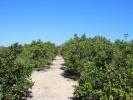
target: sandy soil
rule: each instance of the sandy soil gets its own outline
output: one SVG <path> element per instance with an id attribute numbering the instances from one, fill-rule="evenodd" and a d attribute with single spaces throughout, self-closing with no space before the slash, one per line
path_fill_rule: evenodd
<path id="1" fill-rule="evenodd" d="M 45 72 L 43 71 L 36 72 L 38 71 L 34 71 L 32 75 L 32 79 L 34 83 L 35 82 L 33 87 L 32 89 L 33 97 L 30 99 L 27 100 L 71 100 L 71 97 L 73 97 L 74 87 L 77 83 L 77 82 L 70 79 L 66 78 L 63 76 L 62 75 L 63 71 L 64 72 L 61 68 L 63 67 L 62 65 L 64 62 L 62 57 L 57 56 L 55 60 L 53 61 L 53 65 L 50 66 L 52 67 Z"/>

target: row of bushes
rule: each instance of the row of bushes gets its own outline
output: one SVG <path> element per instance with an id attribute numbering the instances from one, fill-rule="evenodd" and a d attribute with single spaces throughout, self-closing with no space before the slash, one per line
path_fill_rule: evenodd
<path id="1" fill-rule="evenodd" d="M 72 72 L 76 75 L 79 76 L 79 84 L 75 89 L 74 95 L 76 100 L 131 100 L 133 96 L 133 42 L 128 42 L 120 41 L 118 40 L 114 42 L 110 42 L 110 41 L 103 37 L 99 37 L 99 36 L 92 38 L 88 38 L 84 35 L 83 34 L 80 38 L 76 35 L 75 34 L 74 38 L 66 42 L 62 47 L 62 49 L 61 54 L 62 54 L 64 58 L 66 63 L 65 62 L 66 69 Z"/>
<path id="2" fill-rule="evenodd" d="M 19 55 L 19 59 L 20 59 L 27 62 L 31 64 L 36 68 L 45 68 L 49 67 L 46 65 L 48 65 L 52 62 L 53 58 L 57 55 L 57 51 L 58 51 L 56 46 L 54 46 L 56 45 L 50 42 L 45 42 L 45 43 L 40 40 L 36 41 L 34 41 L 30 44 L 29 45 L 25 45 L 24 48 L 23 52 Z"/>
<path id="3" fill-rule="evenodd" d="M 0 49 L 0 100 L 14 100 L 18 99 L 20 100 L 21 95 L 30 88 L 31 88 L 33 84 L 31 79 L 30 78 L 32 72 L 35 68 L 42 67 L 46 68 L 47 67 L 46 65 L 50 64 L 50 63 L 56 55 L 57 50 L 55 45 L 49 42 L 43 42 L 40 40 L 36 41 L 34 41 L 30 44 L 27 44 L 23 46 L 17 43 L 14 44 L 8 47 Z"/>

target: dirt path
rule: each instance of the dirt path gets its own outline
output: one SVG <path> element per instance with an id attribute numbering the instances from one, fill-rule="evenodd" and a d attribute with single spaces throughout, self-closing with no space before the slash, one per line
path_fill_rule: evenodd
<path id="1" fill-rule="evenodd" d="M 53 65 L 50 66 L 52 67 L 45 72 L 43 71 L 38 72 L 36 71 L 33 72 L 32 77 L 33 82 L 35 82 L 33 87 L 32 89 L 33 97 L 30 99 L 27 100 L 71 100 L 71 97 L 73 97 L 74 86 L 75 86 L 77 82 L 67 78 L 63 77 L 62 74 L 64 71 L 60 68 L 64 67 L 62 65 L 64 61 L 63 62 L 63 58 L 58 56 L 53 62 Z"/>

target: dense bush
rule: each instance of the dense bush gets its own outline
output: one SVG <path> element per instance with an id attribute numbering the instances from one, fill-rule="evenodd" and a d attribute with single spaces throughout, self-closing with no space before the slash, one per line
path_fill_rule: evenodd
<path id="1" fill-rule="evenodd" d="M 45 65 L 49 64 L 53 59 L 56 56 L 57 50 L 55 45 L 49 42 L 45 42 L 45 43 L 39 40 L 40 41 L 34 41 L 30 44 L 22 46 L 17 43 L 14 44 L 6 48 L 0 48 L 0 100 L 13 100 L 20 99 L 22 93 L 29 89 L 33 84 L 30 78 L 31 74 L 35 67 L 39 67 L 41 66 L 45 67 Z"/>
<path id="2" fill-rule="evenodd" d="M 77 100 L 126 100 L 130 100 L 133 95 L 133 66 L 132 62 L 133 58 L 133 43 L 129 43 L 121 41 L 117 41 L 113 43 L 102 37 L 100 37 L 88 38 L 84 35 L 80 37 L 74 36 L 76 37 L 66 42 L 62 47 L 62 55 L 63 55 L 66 62 L 65 64 L 67 69 L 70 70 L 75 73 L 78 73 L 80 77 L 79 82 L 79 86 L 76 87 L 74 95 Z"/>
<path id="3" fill-rule="evenodd" d="M 29 72 L 29 66 L 28 66 L 22 62 L 17 59 L 18 55 L 22 52 L 23 49 L 22 46 L 16 43 L 11 46 L 7 48 L 4 48 L 0 50 L 0 99 L 4 99 L 5 100 L 10 99 L 15 100 L 13 99 L 19 98 L 19 96 L 21 93 L 23 91 L 27 89 L 28 89 L 31 84 L 31 82 L 29 78 L 30 73 Z"/>
<path id="4" fill-rule="evenodd" d="M 55 57 L 57 53 L 57 49 L 55 45 L 53 43 L 47 42 L 43 42 L 40 40 L 36 41 L 34 41 L 30 44 L 25 46 L 23 51 L 20 57 L 23 57 L 21 58 L 27 60 L 25 61 L 30 60 L 27 62 L 29 62 L 36 68 L 37 68 L 44 67 L 42 68 L 48 67 L 45 65 L 49 65 L 52 61 L 54 57 Z"/>
<path id="5" fill-rule="evenodd" d="M 63 56 L 65 60 L 65 65 L 67 70 L 71 71 L 76 74 L 79 75 L 80 73 L 84 68 L 83 64 L 88 60 L 86 59 L 89 59 L 87 55 L 90 55 L 88 54 L 92 52 L 85 52 L 85 50 L 88 51 L 88 49 L 92 48 L 87 46 L 88 45 L 92 46 L 91 45 L 91 42 L 88 41 L 90 40 L 85 37 L 87 36 L 83 36 L 80 38 L 75 35 L 74 39 L 70 39 L 72 40 L 66 42 L 62 47 L 62 49 L 61 53 Z"/>

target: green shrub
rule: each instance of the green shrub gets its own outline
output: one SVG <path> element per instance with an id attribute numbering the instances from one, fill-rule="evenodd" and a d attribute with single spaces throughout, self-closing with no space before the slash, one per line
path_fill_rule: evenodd
<path id="1" fill-rule="evenodd" d="M 30 78 L 31 74 L 36 66 L 38 68 L 42 66 L 44 67 L 51 62 L 56 55 L 57 54 L 57 50 L 55 45 L 49 42 L 45 42 L 45 43 L 39 40 L 40 41 L 34 41 L 30 44 L 22 46 L 17 43 L 14 44 L 6 48 L 0 48 L 0 100 L 16 100 L 20 99 L 22 94 L 30 88 L 31 88 L 33 84 Z"/>
<path id="2" fill-rule="evenodd" d="M 10 99 L 8 100 L 13 100 L 17 98 L 19 98 L 20 94 L 31 86 L 31 82 L 29 78 L 31 71 L 28 70 L 31 70 L 26 64 L 18 59 L 17 60 L 18 55 L 22 52 L 22 46 L 17 44 L 17 43 L 7 48 L 1 49 L 0 52 L 0 99 L 4 98 L 3 99 L 5 100 Z"/>
<path id="3" fill-rule="evenodd" d="M 62 55 L 64 56 L 66 68 L 74 72 L 74 73 L 78 73 L 80 77 L 79 81 L 79 85 L 76 88 L 74 93 L 75 99 L 80 100 L 131 100 L 131 97 L 133 97 L 133 66 L 132 62 L 133 58 L 133 42 L 129 43 L 117 40 L 115 43 L 113 43 L 102 37 L 86 38 L 88 37 L 83 36 L 79 37 L 77 36 L 72 39 L 66 42 L 62 47 Z"/>
<path id="4" fill-rule="evenodd" d="M 46 65 L 50 64 L 55 57 L 57 53 L 57 49 L 55 45 L 49 42 L 43 42 L 40 40 L 36 41 L 34 41 L 30 44 L 26 46 L 25 46 L 24 50 L 21 55 L 21 57 L 22 55 L 24 60 L 25 58 L 29 59 L 29 62 L 33 64 L 35 68 L 44 67 L 45 69 Z"/>

